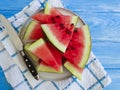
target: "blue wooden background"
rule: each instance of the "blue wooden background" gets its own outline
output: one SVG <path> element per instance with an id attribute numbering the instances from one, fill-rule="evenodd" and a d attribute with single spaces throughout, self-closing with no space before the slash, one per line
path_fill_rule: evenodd
<path id="1" fill-rule="evenodd" d="M 90 30 L 92 38 L 92 42 L 93 42 L 92 46 L 92 50 L 101 62 L 109 74 L 112 79 L 112 83 L 107 87 L 103 90 L 120 90 L 120 0 L 62 0 L 64 4 L 65 7 L 71 10 L 77 14 L 90 26 Z M 32 1 L 33 0 L 0 0 L 0 12 L 8 18 L 9 17 L 20 11 L 23 7 Z M 6 80 L 2 71 L 2 69 L 0 69 L 0 90 L 12 90 L 10 86 L 6 81 Z"/>

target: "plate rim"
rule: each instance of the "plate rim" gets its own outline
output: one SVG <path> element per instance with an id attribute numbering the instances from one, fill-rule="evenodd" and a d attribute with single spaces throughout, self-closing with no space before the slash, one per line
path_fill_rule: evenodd
<path id="1" fill-rule="evenodd" d="M 23 24 L 21 30 L 20 28 L 20 32 L 18 33 L 21 40 L 23 41 L 22 39 L 24 35 L 23 34 L 25 33 L 25 29 L 26 29 L 28 24 L 33 20 L 30 16 L 24 23 Z M 81 26 L 86 24 L 85 23 L 80 16 L 70 10 L 65 8 L 59 8 L 61 7 L 57 8 L 59 7 L 55 7 L 56 9 L 61 10 L 62 13 L 62 10 L 67 12 L 73 15 L 78 16 L 78 20 L 77 25 L 80 21 L 81 24 Z M 53 80 L 49 79 L 41 78 L 39 79 L 50 81 L 59 81 L 64 80 L 69 78 L 74 75 L 71 74 L 70 72 L 69 76 L 63 77 L 63 79 L 62 78 L 60 79 L 55 79 Z M 32 16 L 37 13 L 39 13 L 44 11 L 44 9 L 42 9 L 37 11 L 32 15 L 31 16 Z M 40 72 L 41 73 L 46 73 L 48 72 Z M 48 73 L 50 76 L 50 74 L 54 74 L 52 73 Z M 26 44 L 24 42 L 22 43 Z M 63 67 L 64 69 L 64 64 Z M 68 69 L 67 71 L 69 72 Z M 40 74 L 39 76 L 41 77 Z M 23 31 L 24 29 L 24 33 Z M 63 13 L 63 15 L 64 15 L 64 14 Z M 32 60 L 31 59 L 31 61 L 32 61 Z M 55 74 L 56 74 L 56 73 L 55 72 Z M 39 72 L 38 72 L 38 73 L 39 73 Z"/>

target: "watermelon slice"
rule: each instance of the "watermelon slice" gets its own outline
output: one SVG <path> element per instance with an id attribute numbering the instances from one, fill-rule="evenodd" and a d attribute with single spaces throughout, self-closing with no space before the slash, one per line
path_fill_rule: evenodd
<path id="1" fill-rule="evenodd" d="M 78 18 L 77 16 L 73 16 L 61 15 L 55 15 L 51 14 L 53 15 L 49 15 L 38 13 L 34 15 L 33 14 L 32 19 L 39 21 L 41 24 L 48 24 L 53 23 L 62 24 L 60 23 L 66 24 L 73 23 L 75 26 Z"/>
<path id="2" fill-rule="evenodd" d="M 32 43 L 29 43 L 25 44 L 24 50 L 25 48 L 25 50 L 32 59 L 34 63 L 36 67 L 36 70 L 39 72 L 48 72 L 52 73 L 50 72 L 54 73 L 52 72 L 59 73 L 63 73 L 63 68 L 61 67 L 62 68 L 58 71 L 57 71 L 53 68 L 41 60 L 39 58 L 29 51 L 28 50 L 28 49 Z M 58 59 L 62 57 L 58 57 L 60 56 L 56 54 L 54 54 L 58 56 L 55 56 L 59 58 Z M 62 65 L 62 64 L 59 60 L 59 64 Z M 53 51 L 54 53 L 54 50 Z M 56 52 L 55 51 L 55 53 L 56 53 Z M 35 61 L 36 62 L 34 62 L 34 61 Z"/>
<path id="3" fill-rule="evenodd" d="M 23 38 L 24 41 L 34 40 L 32 41 L 39 39 L 39 38 L 43 38 L 44 36 L 44 34 L 41 29 L 41 24 L 36 21 L 32 20 L 29 25 L 28 25 L 24 35 Z"/>
<path id="4" fill-rule="evenodd" d="M 65 52 L 66 49 L 72 36 L 72 34 L 74 30 L 74 25 L 72 24 L 65 27 L 64 26 L 64 25 L 59 26 L 61 25 L 51 24 L 42 24 L 41 26 L 43 30 L 43 31 L 53 45 L 62 52 Z"/>
<path id="5" fill-rule="evenodd" d="M 42 60 L 47 64 L 52 67 L 56 70 L 59 71 L 61 66 L 59 64 L 54 57 L 52 53 L 47 46 L 46 41 L 45 40 L 41 38 L 41 39 L 38 40 L 33 43 L 28 49 L 28 50 L 34 54 Z"/>
<path id="6" fill-rule="evenodd" d="M 70 63 L 72 62 L 66 61 L 64 64 L 65 68 L 67 69 L 75 76 L 80 80 L 82 79 L 82 76 L 83 68 L 80 68 L 74 64 Z"/>
<path id="7" fill-rule="evenodd" d="M 50 68 L 52 67 L 44 63 L 43 64 L 38 66 L 37 69 L 38 71 L 42 71 L 51 72 L 63 73 L 62 60 L 62 53 L 53 46 L 50 42 L 46 41 L 47 46 L 52 53 L 55 58 L 60 66 L 60 70 L 58 71 L 57 72 L 54 68 Z M 47 67 L 44 66 L 47 65 Z"/>
<path id="8" fill-rule="evenodd" d="M 80 68 L 84 68 L 85 65 L 89 57 L 91 49 L 91 40 L 89 30 L 87 25 L 82 26 L 81 28 L 77 28 L 75 29 L 71 40 L 65 53 L 64 52 L 65 59 L 66 57 L 68 61 L 80 67 Z"/>
<path id="9" fill-rule="evenodd" d="M 38 63 L 38 62 L 40 59 L 29 51 L 28 50 L 28 49 L 32 43 L 28 43 L 26 44 L 25 44 L 24 48 L 27 53 L 32 59 L 33 60 L 35 61 L 32 61 Z"/>

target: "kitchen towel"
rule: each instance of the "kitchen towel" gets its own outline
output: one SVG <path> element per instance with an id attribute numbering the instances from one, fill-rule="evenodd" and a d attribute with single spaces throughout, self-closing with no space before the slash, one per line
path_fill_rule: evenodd
<path id="1" fill-rule="evenodd" d="M 37 81 L 32 77 L 25 64 L 24 63 L 23 59 L 14 46 L 10 39 L 8 34 L 5 29 L 6 29 L 2 24 L 0 21 L 0 65 L 2 68 L 4 72 L 6 78 L 8 82 L 15 90 L 50 90 L 101 90 L 105 87 L 111 83 L 111 79 L 107 73 L 104 68 L 94 54 L 91 51 L 91 54 L 83 72 L 81 81 L 77 79 L 77 78 L 73 76 L 64 80 L 58 81 L 46 81 L 41 79 L 38 81 Z M 22 26 L 27 19 L 37 11 L 44 8 L 46 2 L 49 2 L 52 6 L 57 7 L 64 7 L 63 3 L 59 0 L 34 0 L 21 11 L 10 18 L 8 19 L 11 24 L 15 29 L 17 33 L 19 33 L 21 29 Z"/>

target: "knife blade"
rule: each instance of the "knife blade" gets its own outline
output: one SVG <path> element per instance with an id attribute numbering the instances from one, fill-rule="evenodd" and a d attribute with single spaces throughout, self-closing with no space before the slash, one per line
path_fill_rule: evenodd
<path id="1" fill-rule="evenodd" d="M 39 76 L 35 68 L 30 59 L 30 57 L 29 59 L 27 55 L 26 55 L 24 50 L 23 47 L 24 46 L 22 41 L 20 39 L 15 30 L 11 25 L 7 19 L 5 18 L 6 17 L 0 14 L 0 20 L 4 27 L 6 31 L 7 31 L 10 38 L 12 42 L 18 51 L 21 53 L 26 64 L 33 77 L 37 80 L 39 80 Z"/>

